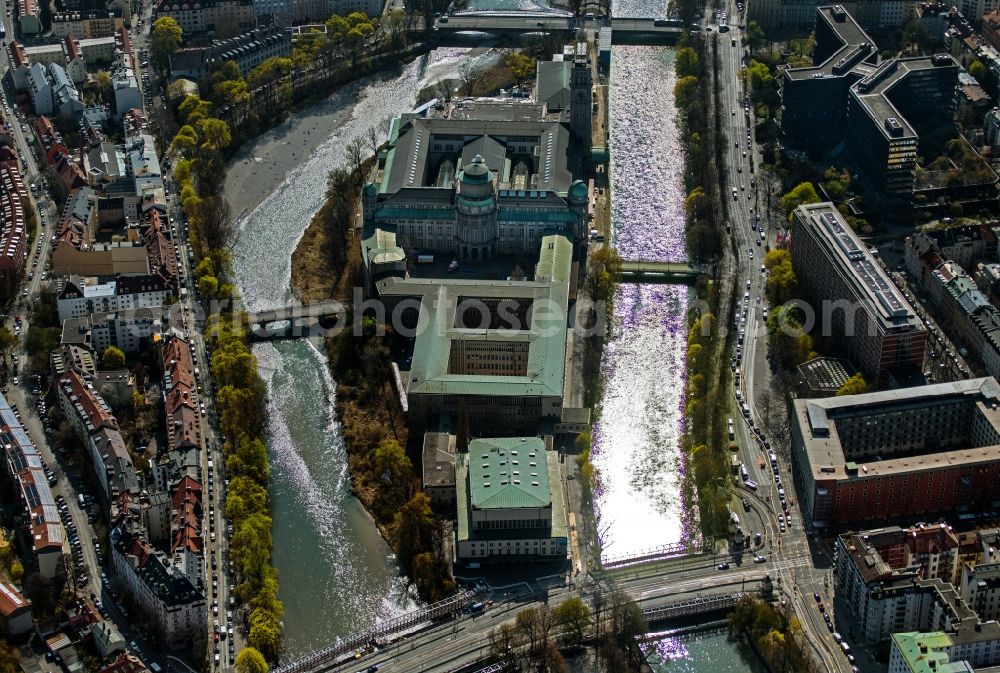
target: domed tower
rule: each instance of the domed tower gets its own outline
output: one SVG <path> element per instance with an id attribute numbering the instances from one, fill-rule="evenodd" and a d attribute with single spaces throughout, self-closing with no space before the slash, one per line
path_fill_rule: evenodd
<path id="1" fill-rule="evenodd" d="M 477 155 L 468 166 L 464 167 L 460 181 L 456 205 L 457 220 L 456 233 L 458 253 L 462 259 L 471 260 L 489 259 L 493 254 L 497 235 L 497 206 L 494 186 L 489 169 L 481 156 Z"/>

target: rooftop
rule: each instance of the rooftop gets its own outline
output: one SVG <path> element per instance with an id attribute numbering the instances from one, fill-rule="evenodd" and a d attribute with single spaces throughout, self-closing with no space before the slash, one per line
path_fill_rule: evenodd
<path id="1" fill-rule="evenodd" d="M 468 450 L 470 502 L 474 509 L 544 508 L 551 506 L 552 502 L 544 439 L 537 437 L 477 439 L 470 442 Z"/>
<path id="2" fill-rule="evenodd" d="M 854 297 L 863 301 L 872 317 L 881 322 L 887 330 L 897 327 L 909 327 L 920 331 L 924 328 L 914 309 L 899 292 L 863 242 L 857 236 L 833 204 L 828 202 L 798 206 L 795 212 L 796 222 L 809 229 L 833 258 L 837 267 L 843 270 L 848 283 L 852 286 Z"/>
<path id="3" fill-rule="evenodd" d="M 439 433 L 429 432 L 424 435 L 422 458 L 423 482 L 424 487 L 455 487 L 456 436 L 448 433 Z"/>
<path id="4" fill-rule="evenodd" d="M 963 400 L 975 406 L 987 423 L 1000 433 L 1000 412 L 995 407 L 1000 399 L 1000 386 L 994 378 L 979 378 L 917 387 L 846 396 L 794 401 L 794 422 L 800 429 L 813 476 L 817 480 L 845 479 L 851 476 L 873 477 L 924 468 L 973 464 L 1000 459 L 1000 445 L 973 447 L 860 463 L 852 462 L 845 454 L 837 428 L 836 419 L 839 414 L 845 414 L 855 418 L 869 414 L 885 414 L 897 409 L 902 410 L 929 408 L 947 401 Z"/>
<path id="5" fill-rule="evenodd" d="M 531 397 L 562 397 L 563 390 L 569 281 L 572 258 L 572 244 L 560 234 L 543 237 L 535 281 L 481 281 L 458 279 L 411 279 L 387 278 L 379 289 L 380 296 L 415 296 L 420 298 L 422 312 L 427 316 L 426 327 L 417 334 L 407 388 L 408 394 L 453 395 L 507 395 Z M 527 344 L 528 355 L 525 375 L 510 376 L 450 373 L 449 364 L 453 341 L 486 341 Z M 528 330 L 455 328 L 455 316 L 459 298 L 502 299 L 548 301 L 548 310 L 533 312 Z"/>

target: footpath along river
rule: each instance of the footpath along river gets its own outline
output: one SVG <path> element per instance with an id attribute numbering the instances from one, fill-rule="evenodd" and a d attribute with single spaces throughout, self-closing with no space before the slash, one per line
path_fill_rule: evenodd
<path id="1" fill-rule="evenodd" d="M 333 409 L 334 387 L 324 356 L 304 340 L 254 346 L 269 393 L 274 559 L 281 576 L 280 594 L 285 606 L 285 644 L 289 657 L 299 655 L 414 605 L 389 551 L 366 512 L 350 494 L 344 448 Z M 683 421 L 685 288 L 623 285 L 616 303 L 615 329 L 603 362 L 607 381 L 594 458 L 605 484 L 597 500 L 601 537 L 611 554 L 659 542 L 679 540 L 691 525 L 680 507 L 678 483 L 684 467 L 677 449 Z M 344 161 L 343 147 L 372 124 L 411 109 L 420 88 L 440 78 L 454 76 L 464 59 L 495 59 L 493 52 L 440 50 L 389 75 L 372 77 L 339 93 L 244 147 L 231 161 L 225 189 L 235 213 L 245 212 L 233 257 L 240 292 L 252 310 L 290 302 L 290 256 L 311 216 L 322 206 L 327 173 Z M 672 50 L 615 46 L 611 101 L 614 192 L 613 239 L 624 255 L 667 260 L 683 256 L 683 160 L 672 100 Z M 746 673 L 738 648 L 696 635 L 673 639 L 667 657 L 689 666 L 680 670 Z M 694 656 L 712 643 L 710 657 Z"/>

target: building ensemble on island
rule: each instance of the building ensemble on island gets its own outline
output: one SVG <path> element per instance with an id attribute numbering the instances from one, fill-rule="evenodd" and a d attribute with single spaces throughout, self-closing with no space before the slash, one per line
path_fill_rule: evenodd
<path id="1" fill-rule="evenodd" d="M 432 102 L 393 121 L 387 149 L 380 154 L 373 179 L 363 190 L 363 234 L 360 241 L 366 291 L 409 326 L 425 325 L 417 334 L 408 368 L 400 373 L 400 399 L 413 429 L 424 434 L 424 485 L 435 504 L 457 508 L 456 559 L 475 563 L 568 557 L 569 533 L 558 456 L 552 449 L 552 435 L 574 433 L 589 427 L 589 411 L 571 394 L 571 305 L 578 271 L 585 257 L 590 189 L 578 176 L 591 136 L 591 74 L 586 46 L 581 43 L 539 67 L 535 99 L 458 99 Z M 446 259 L 437 269 L 416 268 L 414 260 L 438 254 Z M 497 280 L 494 269 L 503 264 L 532 271 Z"/>

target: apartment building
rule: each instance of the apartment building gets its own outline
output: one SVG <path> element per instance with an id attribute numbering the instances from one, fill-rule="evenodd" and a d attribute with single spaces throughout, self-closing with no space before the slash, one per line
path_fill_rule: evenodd
<path id="1" fill-rule="evenodd" d="M 126 311 L 136 309 L 149 309 L 165 306 L 172 294 L 172 289 L 159 276 L 147 275 L 126 275 L 114 277 L 83 277 L 71 274 L 63 283 L 57 294 L 57 308 L 60 321 L 83 317 L 91 313 Z"/>
<path id="2" fill-rule="evenodd" d="M 871 253 L 852 230 L 831 202 L 799 206 L 794 212 L 791 253 L 793 266 L 800 284 L 811 302 L 818 325 L 825 336 L 835 336 L 839 352 L 853 362 L 869 381 L 883 381 L 891 368 L 901 366 L 922 367 L 927 336 L 926 330 L 913 308 L 899 292 Z"/>
<path id="3" fill-rule="evenodd" d="M 977 670 L 984 671 L 987 665 L 993 671 L 993 666 L 1000 661 L 1000 637 L 995 624 L 964 626 L 953 633 L 940 631 L 893 633 L 887 673 L 973 673 Z"/>
<path id="4" fill-rule="evenodd" d="M 167 438 L 169 450 L 195 448 L 200 450 L 203 446 L 203 438 L 201 425 L 197 386 L 189 343 L 180 334 L 168 333 L 161 341 L 161 358 L 164 375 L 163 386 L 168 431 Z"/>
<path id="5" fill-rule="evenodd" d="M 458 515 L 457 530 L 457 556 L 460 561 L 495 562 L 565 559 L 568 551 L 568 527 L 559 473 L 558 454 L 551 450 L 552 437 L 516 437 L 506 438 L 475 439 L 469 443 L 468 452 L 457 454 L 456 481 Z"/>
<path id="6" fill-rule="evenodd" d="M 1000 554 L 995 553 L 997 557 L 993 562 L 985 563 L 967 563 L 962 566 L 960 579 L 956 585 L 962 598 L 982 619 L 993 620 L 1000 619 Z"/>
<path id="7" fill-rule="evenodd" d="M 228 39 L 217 41 L 207 47 L 186 48 L 176 51 L 170 58 L 170 70 L 174 78 L 188 78 L 197 82 L 229 61 L 235 62 L 245 76 L 254 68 L 270 58 L 290 56 L 291 50 L 291 33 L 282 25 L 273 25 L 268 27 L 249 31 Z"/>
<path id="8" fill-rule="evenodd" d="M 15 639 L 31 631 L 32 627 L 31 603 L 5 577 L 0 577 L 0 633 L 8 638 Z"/>
<path id="9" fill-rule="evenodd" d="M 163 16 L 169 16 L 175 19 L 183 30 L 185 35 L 208 34 L 220 39 L 228 38 L 249 31 L 256 27 L 256 20 L 252 0 L 206 0 L 200 3 L 181 3 L 174 0 L 161 0 L 154 6 L 154 20 Z"/>
<path id="10" fill-rule="evenodd" d="M 11 146 L 2 146 L 0 150 L 0 215 L 3 219 L 0 223 L 0 277 L 10 278 L 17 275 L 25 268 L 28 252 L 28 235 L 25 225 L 25 208 L 31 206 L 27 190 L 23 183 L 18 160 Z"/>
<path id="11" fill-rule="evenodd" d="M 166 650 L 190 649 L 193 642 L 198 642 L 205 638 L 205 626 L 208 615 L 204 589 L 193 584 L 184 568 L 162 552 L 152 547 L 140 532 L 126 522 L 112 529 L 112 557 L 117 577 L 123 589 L 137 605 L 142 614 L 152 622 L 159 642 Z"/>
<path id="12" fill-rule="evenodd" d="M 826 151 L 842 142 L 872 187 L 881 193 L 908 196 L 912 191 L 919 145 L 919 132 L 951 124 L 955 89 L 958 79 L 958 64 L 946 54 L 914 58 L 890 59 L 880 63 L 876 44 L 842 5 L 815 8 L 816 45 L 811 68 L 785 68 L 780 77 L 783 110 L 781 131 L 785 141 L 794 148 L 813 152 Z"/>
<path id="13" fill-rule="evenodd" d="M 868 532 L 840 534 L 835 542 L 835 592 L 850 606 L 855 630 L 869 643 L 884 643 L 893 633 L 919 631 L 923 632 L 942 631 L 954 634 L 988 630 L 993 634 L 1000 633 L 1000 624 L 981 620 L 959 596 L 952 585 L 937 577 L 929 579 L 921 577 L 919 570 L 911 567 L 894 567 L 880 552 Z"/>
<path id="14" fill-rule="evenodd" d="M 874 393 L 809 400 L 795 400 L 791 431 L 795 470 L 801 486 L 800 503 L 804 518 L 815 526 L 834 526 L 850 522 L 939 513 L 964 508 L 986 507 L 994 500 L 1000 473 L 1000 386 L 994 378 L 982 378 Z"/>
<path id="15" fill-rule="evenodd" d="M 60 407 L 81 441 L 87 448 L 98 480 L 106 497 L 111 501 L 124 492 L 138 493 L 138 484 L 135 469 L 111 409 L 89 381 L 85 380 L 77 371 L 71 369 L 66 372 L 57 384 Z"/>
<path id="16" fill-rule="evenodd" d="M 54 12 L 51 19 L 51 31 L 54 37 L 65 38 L 68 34 L 83 39 L 99 38 L 112 36 L 124 26 L 123 18 L 108 12 L 93 11 Z"/>
<path id="17" fill-rule="evenodd" d="M 40 15 L 40 8 L 38 4 L 35 0 L 17 0 L 17 15 L 19 34 L 26 36 L 36 35 L 42 31 L 42 27 Z"/>
<path id="18" fill-rule="evenodd" d="M 3 466 L 13 486 L 13 491 L 10 496 L 16 520 L 20 525 L 24 540 L 28 541 L 32 555 L 40 575 L 50 579 L 55 577 L 63 556 L 63 548 L 66 541 L 65 532 L 43 468 L 42 459 L 4 395 L 0 394 L 0 434 L 4 436 L 3 454 Z"/>
<path id="19" fill-rule="evenodd" d="M 163 319 L 163 309 L 158 307 L 149 309 L 130 309 L 111 312 L 96 312 L 84 317 L 67 319 L 63 322 L 62 343 L 87 347 L 97 353 L 102 353 L 110 346 L 115 346 L 127 354 L 137 354 L 142 344 L 161 331 Z"/>

